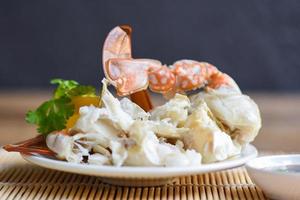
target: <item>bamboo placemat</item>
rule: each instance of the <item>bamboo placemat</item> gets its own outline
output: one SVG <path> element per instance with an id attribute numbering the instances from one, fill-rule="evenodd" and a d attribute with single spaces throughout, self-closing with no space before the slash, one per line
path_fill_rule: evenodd
<path id="1" fill-rule="evenodd" d="M 96 177 L 85 176 L 45 169 L 37 166 L 32 165 L 23 160 L 18 153 L 8 153 L 0 149 L 0 198 L 3 199 L 202 199 L 259 199 L 265 199 L 262 191 L 251 181 L 244 167 L 218 172 L 179 178 L 174 184 L 159 187 L 121 187 L 108 185 L 103 183 Z"/>

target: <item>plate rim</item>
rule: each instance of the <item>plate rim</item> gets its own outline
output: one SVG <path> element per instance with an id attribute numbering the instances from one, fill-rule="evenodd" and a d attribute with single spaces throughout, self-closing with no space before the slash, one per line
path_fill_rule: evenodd
<path id="1" fill-rule="evenodd" d="M 155 167 L 124 166 L 119 167 L 113 166 L 86 165 L 84 164 L 70 163 L 65 161 L 57 160 L 37 155 L 29 155 L 21 154 L 23 158 L 27 161 L 31 163 L 45 168 L 72 173 L 95 176 L 104 177 L 116 178 L 120 177 L 133 178 L 162 178 L 178 176 L 182 176 L 198 174 L 222 170 L 238 167 L 243 165 L 250 160 L 255 158 L 258 154 L 257 150 L 253 144 L 249 144 L 244 147 L 240 156 L 231 160 L 227 160 L 214 163 L 207 164 L 203 164 L 198 166 L 182 167 L 163 167 L 159 166 Z"/>

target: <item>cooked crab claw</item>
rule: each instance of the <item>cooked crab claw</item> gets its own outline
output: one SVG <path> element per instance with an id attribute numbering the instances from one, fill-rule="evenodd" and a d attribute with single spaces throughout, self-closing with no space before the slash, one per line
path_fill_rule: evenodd
<path id="1" fill-rule="evenodd" d="M 119 63 L 123 61 L 117 61 L 117 59 L 132 59 L 131 42 L 131 27 L 126 25 L 118 26 L 111 30 L 106 39 L 104 43 L 103 50 L 102 58 L 103 64 L 103 69 L 106 77 L 117 89 L 118 94 L 124 96 L 130 94 L 131 99 L 136 103 L 142 107 L 146 111 L 150 111 L 153 107 L 149 95 L 145 89 L 147 88 L 147 84 L 145 83 L 147 79 L 143 79 L 144 73 L 138 75 L 141 75 L 139 79 L 133 78 L 137 75 L 131 76 L 126 76 L 121 78 L 117 78 L 121 73 L 124 69 L 121 67 L 128 67 L 129 60 L 124 63 Z M 131 71 L 136 70 L 136 73 L 140 72 L 144 69 L 131 68 L 130 66 Z M 135 62 L 135 67 L 141 66 L 139 64 Z M 115 80 L 118 79 L 118 81 Z"/>
<path id="2" fill-rule="evenodd" d="M 120 58 L 131 58 L 131 29 L 129 26 L 118 26 L 111 30 L 106 39 L 104 43 L 102 59 L 104 72 L 107 78 L 110 80 L 110 77 L 108 73 L 108 68 L 109 66 L 107 62 L 111 59 Z"/>
<path id="3" fill-rule="evenodd" d="M 146 70 L 149 64 L 148 62 L 138 60 L 128 59 L 110 59 L 107 63 L 107 75 L 109 78 L 111 84 L 115 86 L 119 96 L 124 96 L 146 89 L 148 86 L 148 75 Z"/>

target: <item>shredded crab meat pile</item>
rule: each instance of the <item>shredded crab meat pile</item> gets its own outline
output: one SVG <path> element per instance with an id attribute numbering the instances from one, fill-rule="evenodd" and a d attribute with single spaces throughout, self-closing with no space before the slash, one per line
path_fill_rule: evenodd
<path id="1" fill-rule="evenodd" d="M 221 93 L 213 93 L 199 94 L 189 99 L 186 95 L 177 94 L 165 104 L 156 108 L 149 113 L 146 112 L 133 102 L 126 98 L 119 100 L 112 95 L 107 88 L 107 81 L 103 79 L 102 103 L 101 107 L 87 106 L 81 107 L 79 112 L 80 116 L 71 131 L 74 135 L 67 135 L 54 133 L 47 136 L 46 141 L 49 148 L 56 153 L 58 158 L 67 160 L 68 162 L 101 165 L 128 166 L 193 166 L 212 162 L 221 161 L 233 156 L 240 154 L 243 145 L 251 141 L 255 136 L 255 134 L 247 135 L 250 130 L 255 132 L 259 125 L 257 127 L 249 125 L 249 121 L 255 123 L 260 120 L 255 118 L 259 109 L 253 111 L 247 119 L 241 119 L 231 112 L 241 113 L 235 106 L 233 112 L 225 107 L 221 113 L 217 107 L 221 105 L 230 106 L 234 103 L 227 102 L 222 102 Z M 247 106 L 253 106 L 251 99 L 242 95 L 236 90 L 236 97 L 228 97 L 232 101 L 241 102 Z M 230 122 L 226 129 L 222 126 L 228 121 Z M 228 119 L 228 116 L 234 119 L 234 121 Z M 234 135 L 237 131 L 241 134 Z M 243 125 L 243 120 L 246 121 Z"/>

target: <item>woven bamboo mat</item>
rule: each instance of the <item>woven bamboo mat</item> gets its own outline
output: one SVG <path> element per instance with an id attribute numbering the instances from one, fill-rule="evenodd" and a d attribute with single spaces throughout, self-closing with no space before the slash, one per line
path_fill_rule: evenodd
<path id="1" fill-rule="evenodd" d="M 108 185 L 103 183 L 96 177 L 85 176 L 45 169 L 37 166 L 32 165 L 23 160 L 18 153 L 10 153 L 0 150 L 0 199 L 202 199 L 265 199 L 261 190 L 253 184 L 246 171 L 243 167 L 219 172 L 180 178 L 173 184 L 160 187 L 120 187 Z"/>

